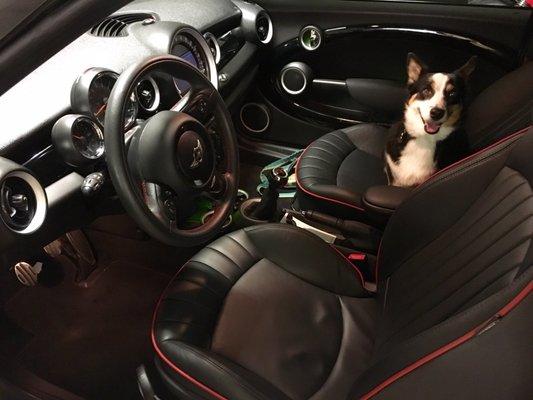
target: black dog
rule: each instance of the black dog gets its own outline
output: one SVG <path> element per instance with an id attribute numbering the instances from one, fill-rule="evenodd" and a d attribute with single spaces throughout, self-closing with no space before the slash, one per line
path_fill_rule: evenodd
<path id="1" fill-rule="evenodd" d="M 475 68 L 476 60 L 473 56 L 463 67 L 451 73 L 429 73 L 425 64 L 413 53 L 409 53 L 407 59 L 407 65 L 409 97 L 405 107 L 404 120 L 391 128 L 392 133 L 385 150 L 385 169 L 391 185 L 400 186 L 414 186 L 420 184 L 432 175 L 436 170 L 465 155 L 468 149 L 466 135 L 460 131 L 464 114 L 466 99 L 468 78 Z"/>

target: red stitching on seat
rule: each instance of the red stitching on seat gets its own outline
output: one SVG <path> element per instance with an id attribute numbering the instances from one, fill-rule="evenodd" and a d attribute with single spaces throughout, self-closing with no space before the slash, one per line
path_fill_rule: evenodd
<path id="1" fill-rule="evenodd" d="M 370 391 L 361 397 L 361 400 L 368 400 L 398 380 L 420 367 L 426 364 L 459 346 L 478 335 L 486 326 L 486 324 L 490 319 L 479 325 L 462 336 L 443 346 L 421 358 L 415 362 L 399 371 L 394 374 Z M 495 314 L 495 316 L 503 317 L 509 313 L 512 310 L 533 291 L 533 283 L 531 280 L 527 286 L 523 289 L 506 305 Z"/>
<path id="2" fill-rule="evenodd" d="M 156 319 L 159 308 L 164 296 L 171 285 L 186 265 L 185 263 L 178 271 L 170 281 L 169 283 L 162 293 L 157 303 L 153 316 L 152 320 L 151 333 L 151 338 L 152 344 L 156 353 L 160 359 L 168 365 L 171 369 L 190 382 L 213 397 L 218 400 L 228 400 L 227 398 L 220 394 L 215 391 L 196 379 L 174 364 L 170 359 L 166 357 L 158 345 L 155 336 L 155 329 Z"/>

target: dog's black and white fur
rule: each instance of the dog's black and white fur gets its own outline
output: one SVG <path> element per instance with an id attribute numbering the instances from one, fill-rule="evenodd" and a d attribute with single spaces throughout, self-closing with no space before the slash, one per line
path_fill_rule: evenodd
<path id="1" fill-rule="evenodd" d="M 386 146 L 385 155 L 385 169 L 391 185 L 400 186 L 415 186 L 426 180 L 439 168 L 462 156 L 466 151 L 467 147 L 465 134 L 460 130 L 464 113 L 468 79 L 475 67 L 476 60 L 473 56 L 463 67 L 451 73 L 429 73 L 425 64 L 414 53 L 409 53 L 407 59 L 407 68 L 409 97 L 405 105 L 404 120 L 391 128 L 391 136 Z"/>

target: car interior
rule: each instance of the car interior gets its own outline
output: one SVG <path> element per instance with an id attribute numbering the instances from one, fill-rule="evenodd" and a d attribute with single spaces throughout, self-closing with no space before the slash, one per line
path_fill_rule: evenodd
<path id="1" fill-rule="evenodd" d="M 533 133 L 533 2 L 504 0 L 137 0 L 7 1 L 0 5 L 0 221 L 0 399 L 19 400 L 191 399 L 222 400 L 480 399 L 528 399 L 533 391 Z M 415 53 L 421 59 L 419 75 L 457 77 L 467 66 L 469 75 L 460 84 L 463 106 L 453 140 L 461 140 L 462 150 L 437 166 L 437 157 L 454 149 L 452 141 L 440 138 L 429 154 L 433 171 L 420 185 L 395 185 L 385 164 L 395 126 L 405 126 L 395 146 L 398 167 L 417 138 L 408 132 L 407 109 L 421 96 L 413 91 L 410 66 Z M 455 87 L 446 80 L 446 100 Z M 427 121 L 417 108 L 428 137 Z"/>

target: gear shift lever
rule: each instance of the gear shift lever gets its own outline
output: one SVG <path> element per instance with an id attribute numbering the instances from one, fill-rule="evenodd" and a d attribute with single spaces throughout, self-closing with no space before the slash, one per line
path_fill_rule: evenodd
<path id="1" fill-rule="evenodd" d="M 279 197 L 279 189 L 286 185 L 288 180 L 288 175 L 284 168 L 278 167 L 267 172 L 266 177 L 268 181 L 268 185 L 263 192 L 261 198 L 260 202 L 251 213 L 250 217 L 260 220 L 267 220 L 272 221 L 275 217 L 277 209 L 277 201 Z"/>

